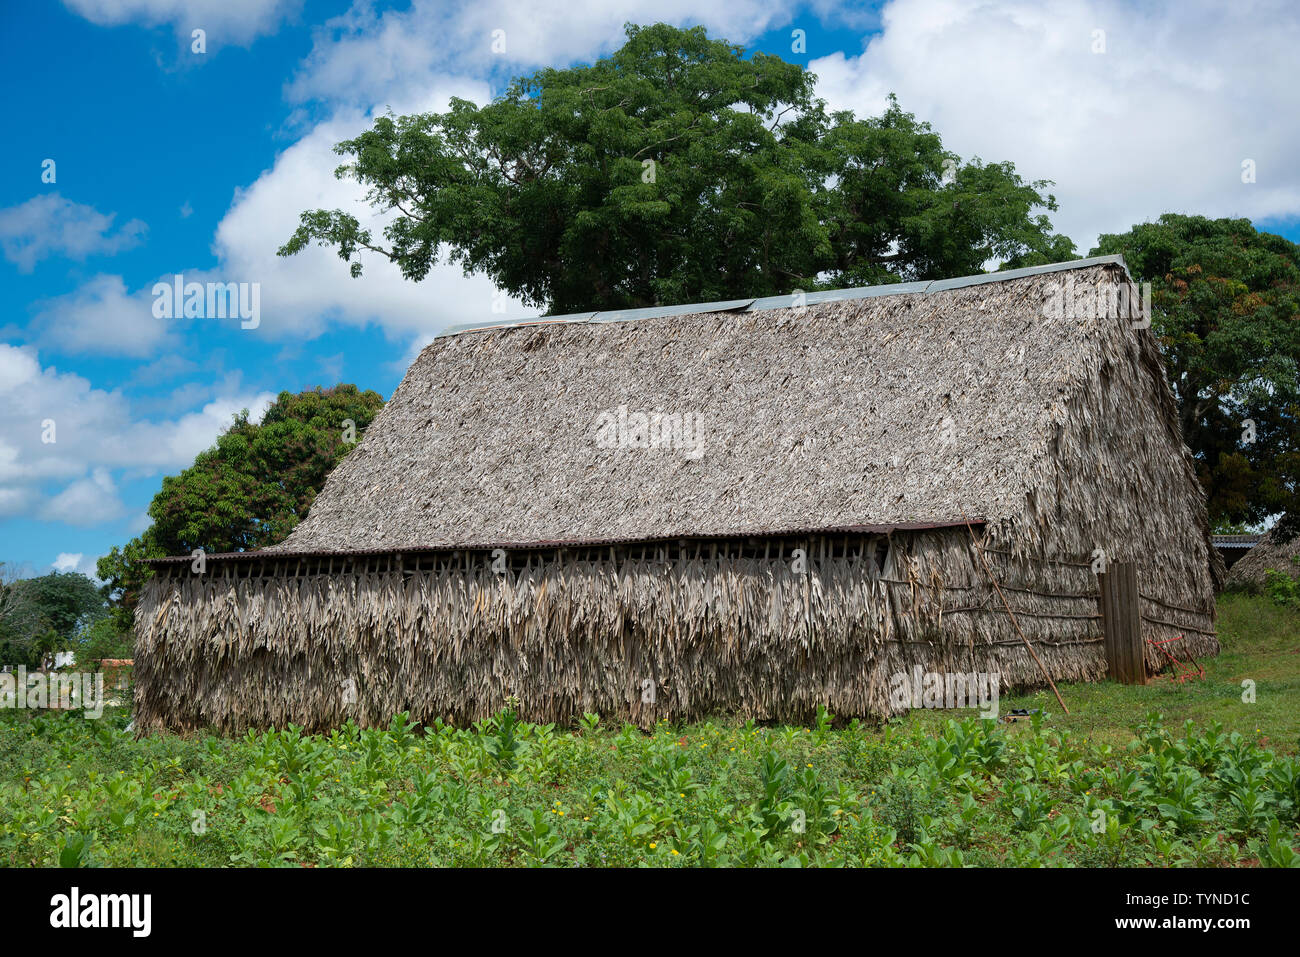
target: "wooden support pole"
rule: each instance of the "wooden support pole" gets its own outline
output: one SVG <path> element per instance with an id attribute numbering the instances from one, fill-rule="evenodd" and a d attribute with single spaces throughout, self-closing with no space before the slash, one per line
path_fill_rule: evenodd
<path id="1" fill-rule="evenodd" d="M 1136 563 L 1129 562 L 1109 562 L 1104 573 L 1098 575 L 1100 590 L 1099 598 L 1102 621 L 1105 651 L 1109 677 L 1123 684 L 1145 684 L 1147 678 L 1142 638 Z"/>

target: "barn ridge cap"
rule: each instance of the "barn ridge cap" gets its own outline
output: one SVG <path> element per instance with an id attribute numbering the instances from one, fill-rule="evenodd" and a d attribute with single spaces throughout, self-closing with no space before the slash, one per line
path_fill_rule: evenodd
<path id="1" fill-rule="evenodd" d="M 765 297 L 605 311 L 588 311 L 552 316 L 540 316 L 490 323 L 462 323 L 448 326 L 434 337 L 439 338 L 507 328 L 556 324 L 582 324 L 594 322 L 628 322 L 661 317 L 729 312 L 751 312 L 795 307 L 795 296 L 791 294 Z M 1117 265 L 1132 282 L 1123 254 L 1110 254 L 1101 256 L 948 279 L 924 280 L 803 293 L 801 306 L 897 295 L 922 295 L 984 284 L 1004 282 L 1056 272 L 1077 270 L 1103 265 Z"/>

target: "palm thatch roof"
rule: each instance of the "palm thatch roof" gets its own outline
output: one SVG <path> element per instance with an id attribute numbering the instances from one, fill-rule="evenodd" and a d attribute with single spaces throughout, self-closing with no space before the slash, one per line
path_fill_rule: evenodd
<path id="1" fill-rule="evenodd" d="M 650 539 L 903 523 L 950 523 L 976 515 L 994 524 L 1018 518 L 1035 490 L 1055 480 L 1053 460 L 1071 401 L 1097 384 L 1114 329 L 1094 318 L 1050 317 L 1042 307 L 1049 285 L 1068 277 L 1081 284 L 1127 275 L 1117 256 L 955 281 L 844 291 L 799 308 L 776 300 L 669 309 L 666 314 L 563 317 L 443 335 L 424 349 L 361 443 L 332 473 L 305 520 L 275 551 L 343 551 L 499 543 Z M 698 450 L 603 448 L 596 438 L 602 415 L 615 416 L 680 416 L 699 427 Z M 1171 397 L 1165 387 L 1156 416 L 1177 433 Z"/>
<path id="2" fill-rule="evenodd" d="M 1231 589 L 1239 588 L 1254 591 L 1262 590 L 1266 582 L 1266 571 L 1272 569 L 1300 579 L 1300 565 L 1295 564 L 1300 555 L 1300 534 L 1287 541 L 1282 541 L 1273 529 L 1264 535 L 1246 554 L 1233 564 L 1227 576 L 1225 587 Z"/>

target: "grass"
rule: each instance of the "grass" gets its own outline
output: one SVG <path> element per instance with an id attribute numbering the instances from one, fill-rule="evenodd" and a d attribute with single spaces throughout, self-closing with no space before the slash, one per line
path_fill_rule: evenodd
<path id="1" fill-rule="evenodd" d="M 1064 715 L 1049 688 L 1001 699 L 1000 710 L 1039 708 L 1049 713 L 1053 727 L 1068 729 L 1098 743 L 1121 747 L 1132 738 L 1133 729 L 1151 712 L 1160 712 L 1169 724 L 1221 722 L 1225 729 L 1256 738 L 1281 753 L 1296 754 L 1300 727 L 1300 609 L 1279 605 L 1258 596 L 1234 593 L 1219 596 L 1217 628 L 1222 649 L 1220 656 L 1199 661 L 1206 673 L 1205 681 L 1174 682 L 1162 674 L 1144 686 L 1124 686 L 1108 682 L 1057 685 L 1071 715 Z M 902 719 L 932 730 L 948 715 L 921 711 Z M 1255 703 L 1247 705 L 1242 699 L 1246 679 L 1254 682 Z"/>
<path id="2" fill-rule="evenodd" d="M 917 712 L 883 727 L 822 717 L 813 727 L 764 727 L 725 721 L 659 727 L 649 734 L 588 716 L 571 728 L 530 725 L 506 711 L 471 728 L 413 728 L 399 715 L 387 729 L 344 728 L 312 737 L 292 728 L 237 738 L 162 735 L 138 741 L 124 730 L 128 715 L 118 712 L 90 722 L 74 712 L 0 712 L 0 864 L 12 866 L 360 866 L 779 866 L 1071 866 L 1300 866 L 1300 769 L 1293 717 L 1300 705 L 1300 614 L 1255 597 L 1227 596 L 1220 602 L 1223 655 L 1206 664 L 1205 682 L 1127 687 L 1103 683 L 1060 687 L 1073 713 L 1064 717 L 1048 691 L 1001 702 L 1001 708 L 1040 708 L 1035 721 L 996 725 L 962 713 Z M 1256 681 L 1256 704 L 1241 701 L 1241 680 Z"/>

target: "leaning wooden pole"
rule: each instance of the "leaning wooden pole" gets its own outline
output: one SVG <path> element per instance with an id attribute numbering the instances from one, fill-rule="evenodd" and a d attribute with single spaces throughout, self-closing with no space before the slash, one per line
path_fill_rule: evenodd
<path id="1" fill-rule="evenodd" d="M 1010 607 L 975 535 L 969 519 L 963 510 L 962 514 L 976 550 L 980 557 L 982 563 L 1018 634 L 1032 656 L 1061 706 L 1066 715 L 1070 714 L 1068 707 L 1064 702 L 1046 668 L 1020 627 L 1014 613 Z"/>

